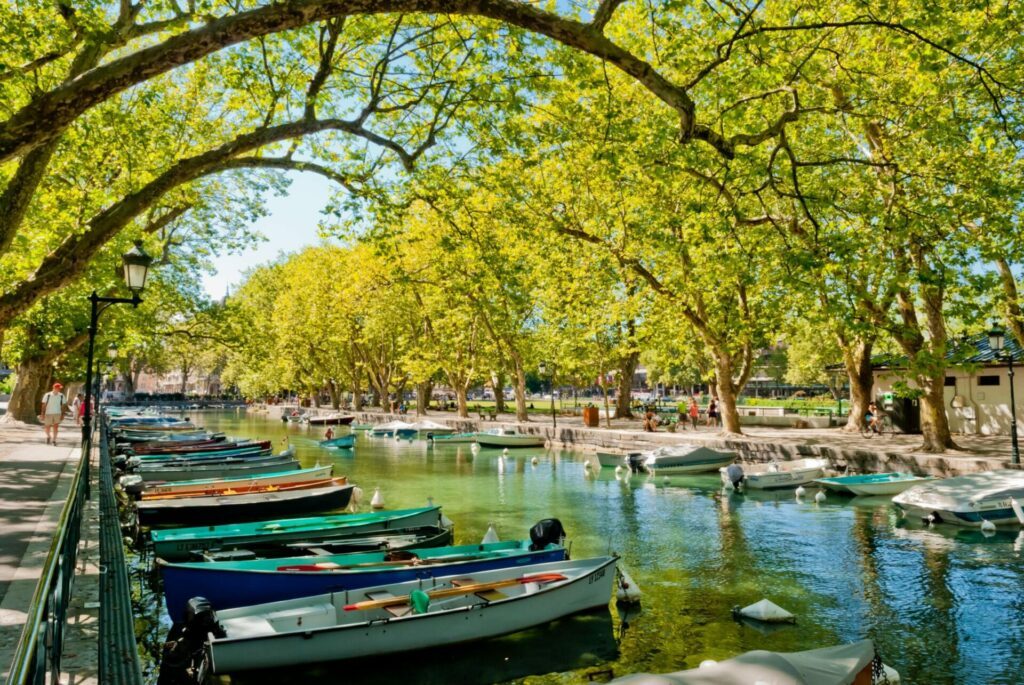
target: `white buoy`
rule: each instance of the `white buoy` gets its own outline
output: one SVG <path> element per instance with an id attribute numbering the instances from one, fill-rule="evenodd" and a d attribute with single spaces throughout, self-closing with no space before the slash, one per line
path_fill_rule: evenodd
<path id="1" fill-rule="evenodd" d="M 357 504 L 361 503 L 364 494 L 362 489 L 358 486 L 354 486 L 352 492 L 350 500 L 351 503 Z"/>
<path id="2" fill-rule="evenodd" d="M 638 603 L 641 598 L 641 591 L 623 566 L 620 563 L 617 568 L 618 577 L 617 581 L 616 598 L 618 602 L 627 603 Z"/>
<path id="3" fill-rule="evenodd" d="M 930 525 L 934 524 L 934 523 L 936 519 L 934 515 L 935 514 L 930 514 L 923 518 Z"/>
<path id="4" fill-rule="evenodd" d="M 744 608 L 734 607 L 732 611 L 735 616 L 748 618 L 768 623 L 796 623 L 796 618 L 794 615 L 765 598 L 760 601 Z"/>
<path id="5" fill-rule="evenodd" d="M 536 456 L 531 459 L 531 464 L 534 466 L 536 466 L 539 462 L 538 456 L 537 458 Z"/>
<path id="6" fill-rule="evenodd" d="M 379 487 L 376 486 L 374 494 L 371 500 L 371 507 L 374 509 L 382 509 L 384 506 L 384 499 Z"/>
<path id="7" fill-rule="evenodd" d="M 671 482 L 669 477 L 668 476 L 664 476 L 663 479 L 663 483 L 667 485 L 668 484 Z"/>
<path id="8" fill-rule="evenodd" d="M 615 468 L 615 472 L 616 476 L 622 475 L 621 474 L 624 469 L 625 468 L 621 465 L 617 465 Z"/>
<path id="9" fill-rule="evenodd" d="M 585 461 L 584 466 L 585 471 L 589 471 L 592 469 L 592 465 L 590 461 Z"/>
<path id="10" fill-rule="evenodd" d="M 820 489 L 816 494 L 814 498 L 816 503 L 822 503 L 826 501 L 826 497 L 825 493 Z"/>
<path id="11" fill-rule="evenodd" d="M 795 495 L 797 498 L 801 498 L 805 495 L 806 491 L 803 486 L 798 486 L 795 491 Z"/>
<path id="12" fill-rule="evenodd" d="M 983 533 L 994 534 L 996 531 L 996 525 L 989 520 L 983 518 L 982 520 L 981 529 Z"/>
<path id="13" fill-rule="evenodd" d="M 474 454 L 478 452 L 480 448 L 479 444 L 474 442 L 475 443 L 471 443 L 470 450 Z"/>
<path id="14" fill-rule="evenodd" d="M 509 452 L 509 450 L 508 448 L 504 448 L 502 454 L 504 456 L 508 456 Z"/>
<path id="15" fill-rule="evenodd" d="M 487 531 L 481 542 L 481 544 L 495 543 L 500 541 L 499 537 L 496 531 L 495 526 L 493 522 L 489 523 Z"/>

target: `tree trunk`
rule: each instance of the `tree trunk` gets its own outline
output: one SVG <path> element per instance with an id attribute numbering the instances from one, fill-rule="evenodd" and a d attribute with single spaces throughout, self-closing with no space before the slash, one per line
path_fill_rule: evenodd
<path id="1" fill-rule="evenodd" d="M 337 384 L 333 381 L 329 381 L 327 386 L 330 397 L 331 406 L 333 410 L 338 410 L 340 407 L 340 393 Z"/>
<path id="2" fill-rule="evenodd" d="M 469 418 L 467 400 L 468 386 L 460 384 L 455 386 L 458 414 L 459 418 Z"/>
<path id="3" fill-rule="evenodd" d="M 733 378 L 733 363 L 731 357 L 725 352 L 715 351 L 716 385 L 718 396 L 718 409 L 721 419 L 723 432 L 742 434 L 737 407 L 737 396 L 740 389 L 734 387 Z"/>
<path id="4" fill-rule="evenodd" d="M 860 431 L 864 423 L 867 407 L 872 399 L 873 377 L 871 362 L 873 342 L 859 338 L 851 344 L 846 344 L 840 337 L 840 343 L 843 354 L 844 366 L 849 380 L 850 390 L 850 411 L 847 422 L 843 429 L 846 432 L 856 433 Z"/>
<path id="5" fill-rule="evenodd" d="M 416 390 L 417 400 L 416 411 L 417 415 L 425 415 L 429 405 L 432 393 L 433 383 L 429 382 L 420 383 L 416 385 Z"/>
<path id="6" fill-rule="evenodd" d="M 44 355 L 40 357 L 25 359 L 17 367 L 17 381 L 10 398 L 8 406 L 8 414 L 14 419 L 27 423 L 38 424 L 42 396 L 46 391 L 52 375 L 52 358 Z"/>
<path id="7" fill-rule="evenodd" d="M 944 393 L 945 368 L 941 368 L 925 377 L 919 377 L 918 381 L 924 393 L 920 398 L 921 427 L 924 443 L 922 447 L 923 451 L 940 453 L 948 449 L 957 447 L 952 438 L 945 408 Z"/>
<path id="8" fill-rule="evenodd" d="M 505 412 L 505 400 L 503 392 L 504 382 L 505 378 L 503 372 L 499 371 L 492 371 L 490 376 L 491 380 L 491 386 L 495 399 L 495 411 L 500 414 Z"/>
<path id="9" fill-rule="evenodd" d="M 631 409 L 631 394 L 633 378 L 638 364 L 639 352 L 632 352 L 623 359 L 617 370 L 617 383 L 618 395 L 616 399 L 616 405 L 615 418 L 634 418 Z"/>
<path id="10" fill-rule="evenodd" d="M 526 383 L 525 370 L 520 362 L 516 359 L 514 368 L 516 384 L 515 389 L 516 415 L 517 421 L 524 422 L 529 421 L 526 398 Z"/>

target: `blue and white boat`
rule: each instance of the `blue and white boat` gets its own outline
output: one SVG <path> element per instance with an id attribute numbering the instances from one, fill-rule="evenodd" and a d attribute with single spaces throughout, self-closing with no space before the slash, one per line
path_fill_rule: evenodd
<path id="1" fill-rule="evenodd" d="M 476 441 L 476 433 L 471 432 L 467 433 L 436 434 L 428 432 L 425 437 L 429 440 L 435 443 L 452 444 L 457 444 L 472 443 Z"/>
<path id="2" fill-rule="evenodd" d="M 646 454 L 644 465 L 647 471 L 653 475 L 683 474 L 715 471 L 734 462 L 737 456 L 735 452 L 721 451 L 694 444 L 660 447 Z"/>
<path id="3" fill-rule="evenodd" d="M 932 477 L 922 476 L 906 473 L 890 472 L 888 473 L 843 476 L 815 479 L 814 483 L 822 486 L 831 491 L 844 494 L 868 496 L 875 495 L 896 495 L 911 487 L 932 480 Z"/>
<path id="4" fill-rule="evenodd" d="M 949 523 L 968 526 L 982 526 L 986 521 L 995 525 L 1016 524 L 1024 525 L 1024 471 L 1012 470 L 1001 470 L 967 474 L 948 479 L 936 480 L 910 488 L 893 498 L 893 502 L 905 515 L 918 517 L 933 523 Z"/>
<path id="5" fill-rule="evenodd" d="M 355 553 L 323 556 L 189 563 L 160 563 L 168 612 L 173 621 L 181 621 L 188 598 L 202 595 L 219 609 L 258 604 L 326 593 L 456 574 L 468 574 L 496 569 L 566 560 L 566 549 L 559 543 L 550 543 L 534 549 L 530 539 L 471 545 L 452 546 L 410 551 Z"/>
<path id="6" fill-rule="evenodd" d="M 412 437 L 415 437 L 416 433 L 414 425 L 410 423 L 396 420 L 376 425 L 369 432 L 370 437 L 393 437 L 400 436 L 399 431 L 412 431 Z"/>

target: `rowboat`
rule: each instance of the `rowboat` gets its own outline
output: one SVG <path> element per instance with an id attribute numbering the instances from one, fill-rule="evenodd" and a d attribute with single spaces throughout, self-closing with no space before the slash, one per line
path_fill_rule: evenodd
<path id="1" fill-rule="evenodd" d="M 874 683 L 873 671 L 876 652 L 871 639 L 849 644 L 789 653 L 755 650 L 721 662 L 705 662 L 695 669 L 659 675 L 636 674 L 614 679 L 611 683 L 618 685 L 732 685 L 762 683 L 776 685 L 850 685 Z M 900 673 L 882 663 L 886 682 L 896 685 L 900 682 Z"/>
<path id="2" fill-rule="evenodd" d="M 792 488 L 809 483 L 824 476 L 827 463 L 825 459 L 807 458 L 789 461 L 752 464 L 735 465 L 720 468 L 721 479 L 727 486 L 736 484 L 737 479 L 733 477 L 738 472 L 740 476 L 739 480 L 745 488 L 768 490 Z"/>
<path id="3" fill-rule="evenodd" d="M 134 454 L 131 459 L 138 463 L 164 463 L 177 460 L 198 462 L 202 460 L 228 457 L 249 456 L 270 452 L 270 441 L 246 444 L 238 447 L 219 449 L 214 449 L 197 452 L 174 452 L 170 451 L 157 453 Z"/>
<path id="4" fill-rule="evenodd" d="M 237 441 L 228 441 L 223 433 L 209 435 L 211 437 L 182 440 L 162 441 L 155 441 L 132 444 L 127 448 L 136 453 L 167 450 L 185 450 L 209 448 L 215 449 L 219 446 L 225 446 L 243 444 Z"/>
<path id="5" fill-rule="evenodd" d="M 142 500 L 171 496 L 204 496 L 224 494 L 229 490 L 237 492 L 251 492 L 271 486 L 283 487 L 296 484 L 330 480 L 333 469 L 332 465 L 297 470 L 281 471 L 256 476 L 246 475 L 219 479 L 215 478 L 182 481 L 164 484 L 147 486 L 141 494 Z"/>
<path id="6" fill-rule="evenodd" d="M 207 431 L 203 429 L 195 429 L 191 430 L 178 432 L 147 432 L 123 431 L 115 433 L 113 439 L 116 444 L 141 442 L 164 441 L 178 440 L 185 441 L 189 441 L 208 438 L 211 434 Z"/>
<path id="7" fill-rule="evenodd" d="M 270 448 L 270 441 L 235 440 L 229 441 L 222 439 L 217 441 L 209 440 L 194 444 L 186 441 L 184 445 L 177 441 L 133 444 L 129 449 L 130 453 L 137 455 L 194 454 L 259 446 Z"/>
<path id="8" fill-rule="evenodd" d="M 817 479 L 813 482 L 836 492 L 862 496 L 881 495 L 893 495 L 898 494 L 911 487 L 933 479 L 929 477 L 922 477 L 906 473 L 891 472 L 889 473 L 842 476 L 838 477 Z"/>
<path id="9" fill-rule="evenodd" d="M 501 428 L 475 433 L 476 442 L 482 447 L 543 447 L 545 443 L 544 435 L 520 433 L 517 429 Z"/>
<path id="10" fill-rule="evenodd" d="M 352 431 L 367 431 L 372 430 L 374 424 L 366 423 L 353 423 L 349 425 Z"/>
<path id="11" fill-rule="evenodd" d="M 216 613 L 224 635 L 209 637 L 207 647 L 213 673 L 222 673 L 372 656 L 467 642 L 516 632 L 596 607 L 607 605 L 611 595 L 617 556 L 571 561 L 563 561 L 463 575 L 439 577 L 224 610 Z M 213 616 L 201 616 L 199 620 L 212 620 Z"/>
<path id="12" fill-rule="evenodd" d="M 476 441 L 476 433 L 471 432 L 467 433 L 459 433 L 443 434 L 439 435 L 427 432 L 425 438 L 434 443 L 454 444 L 465 443 L 471 443 Z"/>
<path id="13" fill-rule="evenodd" d="M 1024 471 L 1000 470 L 967 474 L 952 478 L 932 481 L 912 487 L 893 498 L 893 502 L 904 514 L 919 517 L 933 523 L 948 523 L 970 526 L 982 526 L 986 521 L 995 525 L 1024 523 Z"/>
<path id="14" fill-rule="evenodd" d="M 297 557 L 259 560 L 187 563 L 160 563 L 167 608 L 172 621 L 181 621 L 187 599 L 200 594 L 219 609 L 259 604 L 331 592 L 336 592 L 455 574 L 467 574 L 490 570 L 565 560 L 566 548 L 553 543 L 534 550 L 530 539 L 473 545 L 466 545 L 398 552 L 373 552 L 312 557 Z"/>
<path id="15" fill-rule="evenodd" d="M 131 464 L 133 472 L 140 474 L 147 480 L 155 480 L 164 479 L 154 474 L 163 471 L 172 471 L 176 473 L 189 470 L 200 471 L 204 469 L 229 469 L 263 465 L 278 461 L 288 461 L 294 456 L 292 451 L 287 450 L 276 454 L 268 454 L 260 456 L 225 457 L 214 460 L 175 460 L 163 462 L 135 462 Z M 200 476 L 181 478 L 177 480 L 188 480 L 203 477 L 215 477 L 214 473 Z"/>
<path id="16" fill-rule="evenodd" d="M 715 471 L 735 461 L 736 453 L 716 450 L 698 445 L 689 444 L 663 447 L 658 448 L 648 453 L 644 462 L 646 470 L 650 473 L 656 475 L 682 474 Z"/>
<path id="17" fill-rule="evenodd" d="M 426 526 L 440 526 L 441 515 L 440 506 L 380 512 L 334 515 L 186 528 L 151 532 L 156 555 L 167 560 L 185 559 L 191 550 L 218 549 L 233 549 L 257 543 L 272 543 L 276 544 L 316 539 L 324 540 L 351 535 Z"/>
<path id="18" fill-rule="evenodd" d="M 308 419 L 308 423 L 311 425 L 347 425 L 352 423 L 355 417 L 351 415 L 332 414 L 325 416 L 313 416 Z"/>
<path id="19" fill-rule="evenodd" d="M 150 485 L 204 478 L 228 478 L 254 476 L 282 471 L 295 470 L 301 468 L 297 460 L 272 456 L 265 459 L 257 459 L 235 464 L 217 464 L 187 467 L 179 467 L 147 469 L 124 475 L 119 480 L 121 487 L 128 493 L 133 495 L 141 493 L 149 483 Z"/>
<path id="20" fill-rule="evenodd" d="M 318 444 L 320 447 L 337 449 L 354 447 L 356 438 L 356 436 L 351 434 L 320 441 Z"/>
<path id="21" fill-rule="evenodd" d="M 389 530 L 381 533 L 359 533 L 322 540 L 312 539 L 299 542 L 279 543 L 256 543 L 247 545 L 243 548 L 229 549 L 210 549 L 189 552 L 188 560 L 213 562 L 336 555 L 362 552 L 411 550 L 444 546 L 452 543 L 452 529 L 441 526 L 425 526 L 414 528 Z"/>
<path id="22" fill-rule="evenodd" d="M 396 439 L 413 440 L 419 435 L 418 431 L 414 426 L 409 428 L 398 428 L 394 431 Z"/>
<path id="23" fill-rule="evenodd" d="M 628 467 L 627 459 L 627 455 L 601 452 L 597 452 L 596 455 L 601 467 L 609 467 L 613 468 L 619 466 Z"/>
<path id="24" fill-rule="evenodd" d="M 333 483 L 322 487 L 290 489 L 264 493 L 199 497 L 139 502 L 136 506 L 139 523 L 145 526 L 155 526 L 197 523 L 204 521 L 250 521 L 279 516 L 293 516 L 344 508 L 350 501 L 353 485 Z"/>

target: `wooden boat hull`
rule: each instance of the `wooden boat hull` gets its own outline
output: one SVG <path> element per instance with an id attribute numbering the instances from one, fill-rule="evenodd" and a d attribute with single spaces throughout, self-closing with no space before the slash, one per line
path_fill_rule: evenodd
<path id="1" fill-rule="evenodd" d="M 499 435 L 480 432 L 476 434 L 476 442 L 482 447 L 543 447 L 545 444 L 545 438 L 541 435 L 530 435 L 526 434 L 512 435 Z"/>
<path id="2" fill-rule="evenodd" d="M 296 470 L 300 468 L 299 461 L 290 458 L 273 456 L 266 459 L 235 463 L 161 469 L 143 470 L 122 477 L 121 482 L 126 492 L 133 495 L 142 492 L 148 482 L 152 484 L 193 480 L 200 478 L 211 478 L 253 476 L 281 471 Z"/>
<path id="3" fill-rule="evenodd" d="M 354 420 L 355 416 L 329 416 L 327 417 L 311 417 L 308 421 L 310 425 L 350 425 Z"/>
<path id="4" fill-rule="evenodd" d="M 206 521 L 251 521 L 274 517 L 291 516 L 341 509 L 348 506 L 354 485 L 331 485 L 325 487 L 272 492 L 248 495 L 200 497 L 137 503 L 138 522 L 145 526 L 157 526 L 199 523 Z"/>
<path id="5" fill-rule="evenodd" d="M 208 639 L 208 651 L 213 672 L 219 673 L 342 660 L 357 657 L 389 654 L 467 642 L 513 633 L 609 603 L 615 574 L 616 557 L 602 557 L 594 560 L 558 562 L 476 574 L 473 579 L 483 581 L 578 568 L 586 570 L 566 580 L 543 585 L 513 597 L 492 599 L 474 598 L 465 606 L 394 617 L 382 611 L 360 612 L 359 621 L 338 625 L 336 617 L 347 600 L 358 601 L 371 592 L 363 591 L 311 597 L 301 601 L 293 600 L 217 612 L 228 637 Z M 406 594 L 420 585 L 429 590 L 431 583 L 413 583 L 383 586 L 380 591 L 397 595 Z"/>
<path id="6" fill-rule="evenodd" d="M 197 595 L 205 597 L 219 610 L 328 593 L 456 574 L 464 574 L 565 560 L 566 548 L 553 545 L 534 551 L 529 550 L 530 540 L 522 541 L 428 549 L 415 556 L 425 563 L 421 565 L 404 564 L 387 566 L 387 552 L 229 562 L 160 564 L 167 609 L 172 620 L 181 621 L 187 600 Z M 281 570 L 290 567 L 309 568 L 318 564 L 335 564 L 349 567 L 336 570 Z M 454 560 L 445 564 L 445 556 Z"/>
<path id="7" fill-rule="evenodd" d="M 256 489 L 277 486 L 283 487 L 297 484 L 330 480 L 334 466 L 328 465 L 314 468 L 295 470 L 283 470 L 264 475 L 244 475 L 220 479 L 211 478 L 207 479 L 189 480 L 160 485 L 154 484 L 146 487 L 142 494 L 142 499 L 171 496 L 200 496 L 221 495 L 227 490 L 234 490 L 238 492 L 259 491 Z"/>
<path id="8" fill-rule="evenodd" d="M 253 544 L 277 544 L 315 539 L 323 540 L 373 532 L 378 532 L 415 527 L 440 525 L 440 507 L 435 506 L 382 513 L 344 514 L 284 520 L 267 520 L 249 524 L 204 526 L 163 531 L 155 531 L 151 534 L 156 555 L 167 560 L 186 559 L 190 551 L 209 549 L 235 549 Z"/>

